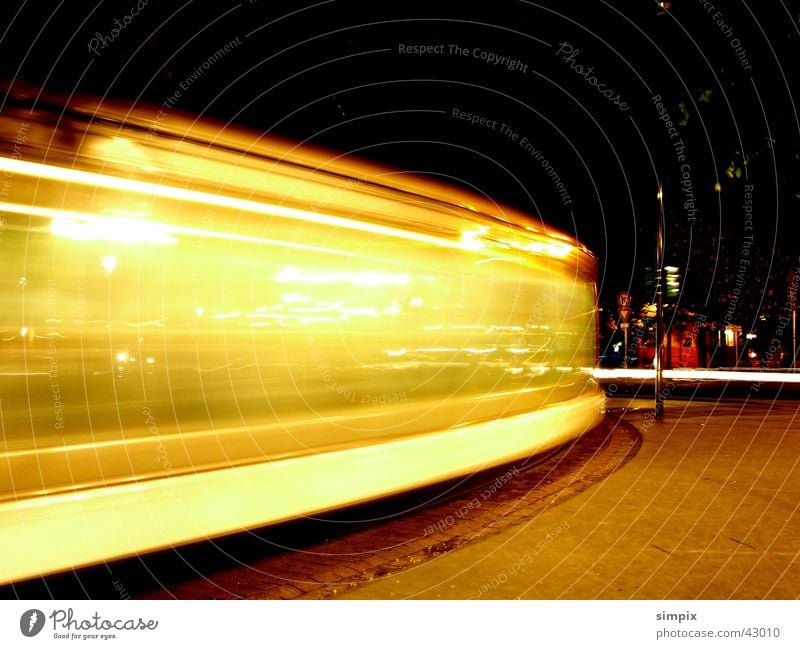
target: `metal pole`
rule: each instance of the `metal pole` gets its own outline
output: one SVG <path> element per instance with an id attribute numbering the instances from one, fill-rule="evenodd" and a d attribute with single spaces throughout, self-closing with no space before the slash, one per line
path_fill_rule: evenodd
<path id="1" fill-rule="evenodd" d="M 623 323 L 624 343 L 624 348 L 622 368 L 627 370 L 628 366 L 628 330 L 627 323 Z"/>
<path id="2" fill-rule="evenodd" d="M 664 237 L 665 221 L 663 203 L 663 190 L 659 182 L 658 198 L 659 202 L 659 222 L 657 230 L 656 255 L 656 333 L 655 356 L 655 417 L 662 417 L 664 413 L 664 404 L 662 390 L 663 378 L 662 353 L 664 328 L 663 307 L 663 289 Z"/>

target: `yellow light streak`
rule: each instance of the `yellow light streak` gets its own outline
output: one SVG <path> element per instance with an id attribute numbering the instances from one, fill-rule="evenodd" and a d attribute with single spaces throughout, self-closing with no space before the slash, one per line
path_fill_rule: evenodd
<path id="1" fill-rule="evenodd" d="M 242 316 L 240 311 L 235 311 L 233 312 L 225 313 L 214 315 L 213 319 L 217 320 L 234 318 Z"/>
<path id="2" fill-rule="evenodd" d="M 488 226 L 479 226 L 477 230 L 462 231 L 460 243 L 463 248 L 469 250 L 478 250 L 485 247 L 485 243 L 478 238 L 489 230 Z"/>
<path id="3" fill-rule="evenodd" d="M 177 234 L 265 245 L 316 252 L 366 260 L 374 262 L 380 262 L 384 260 L 351 252 L 260 237 L 172 225 L 152 223 L 160 227 L 159 231 L 165 234 Z M 0 211 L 17 214 L 36 216 L 53 219 L 62 218 L 88 222 L 95 221 L 114 221 L 115 217 L 28 205 L 4 202 L 0 202 Z"/>
<path id="4" fill-rule="evenodd" d="M 568 256 L 575 247 L 565 243 L 532 242 L 523 246 L 523 249 L 528 251 L 542 254 L 546 254 L 550 256 L 562 258 Z"/>
<path id="5" fill-rule="evenodd" d="M 406 285 L 411 281 L 409 275 L 404 273 L 384 273 L 376 271 L 362 271 L 356 272 L 342 271 L 316 272 L 304 271 L 288 265 L 273 277 L 278 283 L 286 283 L 297 282 L 313 284 L 325 284 L 341 282 L 348 283 L 358 286 Z"/>
<path id="6" fill-rule="evenodd" d="M 174 244 L 177 240 L 166 233 L 167 226 L 157 223 L 142 220 L 119 217 L 100 217 L 88 219 L 56 216 L 51 223 L 51 232 L 59 236 L 65 237 L 80 241 L 108 241 L 128 243 L 136 243 L 145 242 L 164 245 Z"/>
<path id="7" fill-rule="evenodd" d="M 165 185 L 113 176 L 8 158 L 0 157 L 0 170 L 20 175 L 94 187 L 99 187 L 221 207 L 319 224 L 405 239 L 447 248 L 469 250 L 475 244 L 450 241 L 442 238 L 387 226 L 313 212 L 301 209 Z M 181 230 L 176 228 L 171 231 Z"/>
<path id="8" fill-rule="evenodd" d="M 606 407 L 603 395 L 593 394 L 528 413 L 462 426 L 427 435 L 411 436 L 340 451 L 309 453 L 303 457 L 252 464 L 222 471 L 206 471 L 29 500 L 24 507 L 12 500 L 0 505 L 0 584 L 97 562 L 98 557 L 111 558 L 127 556 L 267 524 L 407 490 L 497 466 L 560 445 L 598 424 Z M 209 494 L 214 494 L 219 502 L 237 502 L 237 507 L 209 507 Z M 89 458 L 95 459 L 98 445 L 93 443 L 83 446 Z M 274 495 L 267 499 L 256 497 L 266 492 Z"/>

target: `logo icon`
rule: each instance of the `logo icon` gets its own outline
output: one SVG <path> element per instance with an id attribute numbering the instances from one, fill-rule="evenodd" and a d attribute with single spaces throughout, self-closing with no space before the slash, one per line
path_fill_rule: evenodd
<path id="1" fill-rule="evenodd" d="M 32 637 L 37 635 L 42 629 L 45 623 L 45 615 L 41 610 L 35 609 L 31 609 L 22 613 L 20 620 L 20 629 L 23 635 L 27 637 Z"/>

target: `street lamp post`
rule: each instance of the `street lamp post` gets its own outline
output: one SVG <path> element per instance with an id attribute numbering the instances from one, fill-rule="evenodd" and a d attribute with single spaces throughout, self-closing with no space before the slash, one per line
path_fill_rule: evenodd
<path id="1" fill-rule="evenodd" d="M 791 371 L 795 372 L 797 353 L 796 326 L 796 305 L 793 299 L 792 310 L 792 366 Z"/>
<path id="2" fill-rule="evenodd" d="M 663 276 L 664 254 L 664 235 L 665 223 L 663 201 L 663 191 L 662 186 L 659 182 L 659 190 L 657 195 L 659 202 L 659 222 L 657 230 L 655 279 L 656 283 L 656 327 L 655 364 L 655 417 L 662 417 L 664 413 L 664 401 L 662 393 L 663 373 L 662 361 L 664 324 L 663 309 Z"/>

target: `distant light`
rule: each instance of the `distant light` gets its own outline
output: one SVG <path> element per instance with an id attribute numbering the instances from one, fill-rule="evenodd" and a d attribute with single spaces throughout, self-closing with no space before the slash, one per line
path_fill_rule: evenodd
<path id="1" fill-rule="evenodd" d="M 148 364 L 152 364 L 155 362 L 153 357 L 147 357 L 146 362 Z"/>
<path id="2" fill-rule="evenodd" d="M 526 347 L 509 347 L 508 349 L 509 353 L 516 354 L 516 355 L 523 354 L 528 354 L 534 351 L 530 348 Z"/>
<path id="3" fill-rule="evenodd" d="M 745 335 L 748 340 L 752 340 L 757 338 L 757 334 L 753 333 L 749 333 Z"/>
<path id="4" fill-rule="evenodd" d="M 80 241 L 113 241 L 127 243 L 137 243 L 141 242 L 165 245 L 173 244 L 178 240 L 168 234 L 168 226 L 144 220 L 120 217 L 101 216 L 87 214 L 82 216 L 56 216 L 51 223 L 51 232 L 56 235 Z"/>
<path id="5" fill-rule="evenodd" d="M 226 319 L 242 316 L 240 311 L 234 311 L 232 312 L 217 314 L 212 317 L 217 320 Z"/>
<path id="6" fill-rule="evenodd" d="M 101 263 L 104 269 L 110 274 L 114 271 L 117 265 L 117 258 L 111 255 L 103 257 Z"/>
<path id="7" fill-rule="evenodd" d="M 478 250 L 484 247 L 486 245 L 478 238 L 483 234 L 485 234 L 488 230 L 488 226 L 478 226 L 478 230 L 472 230 L 462 231 L 460 243 L 466 250 Z"/>
<path id="8" fill-rule="evenodd" d="M 286 293 L 281 296 L 282 301 L 286 304 L 303 303 L 309 303 L 312 301 L 311 298 L 295 292 L 296 293 Z"/>
<path id="9" fill-rule="evenodd" d="M 124 362 L 128 361 L 128 353 L 126 352 L 121 352 L 116 355 L 116 359 L 120 362 Z"/>
<path id="10" fill-rule="evenodd" d="M 717 182 L 714 186 L 714 190 L 717 192 L 721 192 L 721 184 Z"/>
<path id="11" fill-rule="evenodd" d="M 195 312 L 198 317 L 201 317 L 204 313 L 204 307 L 200 306 L 195 309 Z"/>
<path id="12" fill-rule="evenodd" d="M 28 332 L 28 328 L 26 327 L 22 327 L 20 330 L 20 335 L 24 337 L 25 336 L 26 336 Z"/>
<path id="13" fill-rule="evenodd" d="M 734 343 L 734 336 L 735 334 L 733 330 L 729 328 L 724 329 L 725 340 L 726 338 L 726 344 L 731 347 Z"/>

